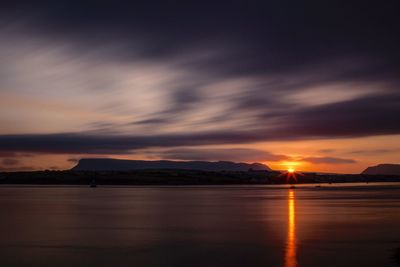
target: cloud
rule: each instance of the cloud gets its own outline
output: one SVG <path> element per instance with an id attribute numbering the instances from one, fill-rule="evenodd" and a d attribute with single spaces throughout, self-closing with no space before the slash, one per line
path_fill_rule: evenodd
<path id="1" fill-rule="evenodd" d="M 243 1 L 228 2 L 222 1 L 218 3 L 203 0 L 202 5 L 194 2 L 174 4 L 160 1 L 151 4 L 139 3 L 119 3 L 90 5 L 88 1 L 62 1 L 55 3 L 47 2 L 43 5 L 26 3 L 23 7 L 18 3 L 2 9 L 5 16 L 12 10 L 19 10 L 20 17 L 35 16 L 29 24 L 42 31 L 45 35 L 71 39 L 79 49 L 89 49 L 95 45 L 109 46 L 116 42 L 125 44 L 119 46 L 119 50 L 112 51 L 113 57 L 123 60 L 129 60 L 139 50 L 140 56 L 149 60 L 179 58 L 181 54 L 187 54 L 195 51 L 197 47 L 224 47 L 229 53 L 225 56 L 215 58 L 206 64 L 200 64 L 199 68 L 209 68 L 211 72 L 223 72 L 235 75 L 239 73 L 253 73 L 269 71 L 278 71 L 289 66 L 295 67 L 315 62 L 322 58 L 359 54 L 366 55 L 373 51 L 375 56 L 386 57 L 390 54 L 398 56 L 393 40 L 398 38 L 393 27 L 399 21 L 396 11 L 399 4 L 394 1 L 388 1 L 379 6 L 364 3 L 362 12 L 353 8 L 357 4 L 349 2 L 344 5 L 333 4 L 328 6 L 316 3 L 303 3 L 287 5 L 283 3 L 259 2 L 250 4 Z M 91 12 L 83 14 L 79 11 L 87 9 L 89 4 Z M 391 59 L 392 65 L 397 60 Z"/>
<path id="2" fill-rule="evenodd" d="M 348 154 L 363 155 L 377 155 L 391 153 L 399 152 L 400 150 L 400 149 L 396 148 L 392 149 L 370 149 L 356 150 L 347 152 Z"/>
<path id="3" fill-rule="evenodd" d="M 18 153 L 7 151 L 1 151 L 1 148 L 0 150 L 0 158 L 8 158 L 25 157 L 33 157 L 33 155 L 32 154 L 24 153 Z"/>
<path id="4" fill-rule="evenodd" d="M 21 166 L 21 164 L 20 160 L 17 159 L 13 157 L 14 158 L 4 158 L 0 160 L 0 171 L 3 172 L 13 171 L 24 170 L 31 170 L 35 168 L 32 168 L 24 166 Z"/>
<path id="5" fill-rule="evenodd" d="M 49 3 L 39 8 L 33 7 L 22 12 L 32 12 L 36 20 L 29 22 L 27 27 L 17 26 L 20 18 L 7 18 L 3 28 L 0 56 L 6 59 L 0 66 L 0 87 L 17 89 L 10 93 L 15 103 L 2 109 L 0 117 L 0 122 L 10 126 L 9 133 L 16 127 L 21 132 L 73 132 L 85 125 L 83 130 L 110 134 L 141 135 L 179 132 L 186 133 L 243 129 L 266 132 L 265 140 L 281 138 L 307 138 L 331 136 L 361 136 L 399 133 L 393 112 L 398 112 L 399 87 L 400 83 L 396 72 L 398 48 L 393 49 L 391 57 L 386 55 L 388 45 L 374 59 L 367 53 L 358 54 L 359 46 L 348 52 L 340 44 L 334 57 L 324 41 L 334 35 L 344 34 L 338 29 L 327 34 L 325 29 L 313 24 L 311 29 L 294 23 L 299 15 L 296 11 L 286 22 L 276 15 L 283 11 L 281 5 L 247 7 L 249 13 L 234 9 L 230 15 L 223 12 L 224 6 L 215 7 L 211 10 L 189 4 L 178 8 L 174 5 L 165 7 L 165 12 L 178 15 L 174 21 L 162 21 L 151 11 L 147 5 L 134 6 L 115 6 L 111 9 L 96 5 L 89 16 L 79 16 L 70 21 L 69 16 L 80 9 L 80 4 L 65 2 L 62 7 L 72 12 L 60 12 L 58 5 Z M 365 51 L 376 51 L 376 44 L 368 35 L 346 35 L 350 42 L 365 45 Z M 219 28 L 198 14 L 198 8 L 219 22 Z M 269 17 L 258 13 L 264 8 L 273 14 Z M 337 9 L 327 10 L 321 6 L 333 19 Z M 178 20 L 187 27 L 174 29 Z M 309 15 L 330 24 L 314 12 Z M 260 129 L 260 125 L 266 125 L 276 131 Z M 370 118 L 380 126 L 367 125 Z M 201 39 L 195 29 L 203 30 L 204 35 Z M 335 121 L 328 126 L 325 122 L 327 117 Z M 378 28 L 387 29 L 384 19 Z M 355 19 L 351 16 L 344 18 L 343 23 Z M 298 36 L 299 40 L 290 43 L 292 36 Z M 357 120 L 360 125 L 350 124 L 349 120 Z M 367 25 L 372 22 L 360 15 Z M 334 37 L 332 45 L 341 42 Z M 21 96 L 29 95 L 31 99 L 24 100 Z M 307 33 L 313 32 L 312 42 Z M 372 15 L 380 16 L 371 8 Z M 292 11 L 302 8 L 294 5 Z"/>
<path id="6" fill-rule="evenodd" d="M 36 5 L 16 3 L 2 9 L 6 23 L 20 25 L 24 28 L 31 27 L 30 32 L 48 39 L 58 40 L 64 44 L 71 44 L 71 50 L 86 55 L 100 48 L 104 50 L 99 57 L 98 61 L 131 63 L 135 61 L 164 62 L 172 62 L 197 73 L 207 73 L 207 77 L 224 77 L 273 74 L 284 74 L 297 69 L 304 70 L 323 62 L 324 68 L 318 68 L 320 73 L 332 67 L 330 63 L 333 59 L 342 58 L 347 59 L 360 58 L 373 64 L 363 64 L 365 68 L 356 68 L 341 74 L 337 79 L 361 78 L 363 80 L 396 74 L 399 53 L 395 44 L 399 37 L 393 26 L 400 22 L 396 12 L 398 5 L 395 1 L 386 1 L 384 5 L 377 6 L 363 3 L 363 12 L 353 9 L 354 4 L 343 5 L 297 4 L 287 5 L 283 3 L 258 2 L 250 4 L 243 2 L 218 3 L 206 1 L 201 4 L 191 3 L 167 4 L 161 1 L 150 4 L 130 4 L 130 3 L 107 5 L 100 4 L 90 5 L 90 13 L 82 15 L 81 10 L 88 8 L 88 2 L 58 1 L 57 4 L 50 2 Z M 342 64 L 341 68 L 345 69 L 353 64 Z M 100 81 L 103 76 L 96 76 Z M 16 26 L 10 28 L 16 31 Z M 229 5 L 229 11 L 225 8 Z"/>
<path id="7" fill-rule="evenodd" d="M 261 150 L 253 149 L 238 148 L 226 149 L 194 149 L 182 148 L 180 149 L 172 149 L 160 152 L 156 152 L 155 154 L 162 158 L 168 159 L 183 160 L 209 160 L 236 161 L 253 162 L 278 161 L 290 159 L 285 155 L 281 155 L 273 154 L 269 152 Z"/>
<path id="8" fill-rule="evenodd" d="M 161 133 L 157 132 L 139 135 L 96 133 L 75 133 L 0 135 L 0 149 L 1 153 L 18 152 L 40 152 L 72 154 L 124 154 L 129 153 L 133 150 L 154 147 L 168 147 L 197 146 L 227 144 L 242 144 L 258 142 L 296 140 L 353 137 L 396 134 L 400 134 L 400 95 L 394 94 L 371 96 L 342 102 L 303 108 L 293 113 L 283 114 L 274 118 L 271 125 L 268 118 L 256 120 L 250 127 L 246 127 L 239 122 L 232 128 L 217 130 L 201 131 L 201 127 L 191 129 L 187 128 L 176 133 Z M 239 128 L 250 128 L 247 131 Z"/>
<path id="9" fill-rule="evenodd" d="M 155 118 L 153 119 L 146 119 L 133 122 L 131 123 L 136 124 L 152 124 L 150 125 L 163 124 L 168 122 L 168 120 L 167 119 Z"/>
<path id="10" fill-rule="evenodd" d="M 309 137 L 318 138 L 331 137 L 335 138 L 342 137 L 352 137 L 396 134 L 400 134 L 400 117 L 396 114 L 400 114 L 400 94 L 387 94 L 383 95 L 377 95 L 336 103 L 303 109 L 286 117 L 287 125 L 283 128 L 300 137 Z"/>
<path id="11" fill-rule="evenodd" d="M 333 157 L 304 157 L 306 158 L 301 158 L 301 161 L 303 161 L 315 164 L 350 164 L 357 163 L 357 161 L 352 159 L 339 158 Z"/>
<path id="12" fill-rule="evenodd" d="M 245 150 L 208 150 L 201 146 L 275 141 L 344 138 L 400 134 L 400 79 L 398 73 L 400 66 L 399 36 L 395 25 L 399 24 L 398 1 L 387 1 L 380 6 L 364 3 L 362 11 L 354 9 L 355 4 L 294 3 L 290 5 L 266 1 L 255 4 L 234 2 L 170 3 L 117 3 L 109 4 L 59 0 L 55 2 L 47 1 L 43 4 L 16 2 L 0 5 L 0 58 L 0 96 L 3 102 L 0 106 L 0 125 L 7 125 L 0 133 L 0 157 L 10 158 L 21 153 L 96 154 L 129 154 L 139 149 L 162 148 L 167 149 L 161 156 L 173 158 L 222 158 L 237 157 L 277 159 L 285 155 L 272 155 L 265 151 Z M 319 161 L 335 162 L 334 158 L 320 158 Z M 91 12 L 81 13 L 89 7 Z M 319 158 L 308 158 L 317 162 Z"/>
<path id="13" fill-rule="evenodd" d="M 1 161 L 2 165 L 9 166 L 14 166 L 19 164 L 20 162 L 19 160 L 11 158 L 6 158 Z"/>
<path id="14" fill-rule="evenodd" d="M 19 135 L 0 135 L 0 151 L 9 151 L 45 153 L 76 154 L 124 154 L 129 153 L 133 150 L 154 147 L 198 146 L 216 144 L 228 144 L 246 142 L 253 142 L 257 140 L 262 140 L 261 136 L 257 136 L 251 133 L 205 132 L 190 134 L 191 133 L 141 136 L 117 135 L 109 135 L 77 133 L 47 134 Z"/>
<path id="15" fill-rule="evenodd" d="M 17 157 L 17 153 L 6 151 L 0 151 L 0 158 L 4 158 Z"/>

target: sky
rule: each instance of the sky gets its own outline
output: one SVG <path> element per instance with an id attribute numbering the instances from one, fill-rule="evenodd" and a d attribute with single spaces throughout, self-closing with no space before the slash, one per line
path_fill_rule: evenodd
<path id="1" fill-rule="evenodd" d="M 400 30 L 399 1 L 113 1 L 0 1 L 0 171 L 53 169 L 70 169 L 81 158 L 105 157 L 131 159 L 208 160 L 212 161 L 261 162 L 277 170 L 293 167 L 301 171 L 359 173 L 368 166 L 384 163 L 400 163 Z"/>

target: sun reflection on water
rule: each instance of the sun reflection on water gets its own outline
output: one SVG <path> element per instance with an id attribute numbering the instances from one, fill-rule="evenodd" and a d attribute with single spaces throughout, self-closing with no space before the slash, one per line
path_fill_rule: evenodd
<path id="1" fill-rule="evenodd" d="M 287 236 L 285 256 L 285 267 L 296 267 L 297 265 L 297 260 L 296 255 L 297 251 L 296 242 L 296 215 L 295 198 L 295 194 L 294 190 L 290 190 L 288 196 L 288 221 Z"/>

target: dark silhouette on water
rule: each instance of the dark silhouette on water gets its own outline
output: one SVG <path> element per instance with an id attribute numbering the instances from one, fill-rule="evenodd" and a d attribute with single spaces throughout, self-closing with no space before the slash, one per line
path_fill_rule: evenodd
<path id="1" fill-rule="evenodd" d="M 146 170 L 120 171 L 43 171 L 21 172 L 0 172 L 0 184 L 41 184 L 90 185 L 94 178 L 97 185 L 215 185 L 238 184 L 285 184 L 289 185 L 309 183 L 326 183 L 373 182 L 400 182 L 400 176 L 380 175 L 366 175 L 354 174 L 342 175 L 320 174 L 311 174 L 303 173 L 303 175 L 298 177 L 296 183 L 287 181 L 287 177 L 280 172 L 276 171 L 211 171 L 191 170 L 169 169 L 150 169 Z"/>

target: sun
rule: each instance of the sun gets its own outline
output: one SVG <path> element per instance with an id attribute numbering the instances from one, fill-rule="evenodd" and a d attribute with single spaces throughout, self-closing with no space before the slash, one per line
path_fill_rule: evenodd
<path id="1" fill-rule="evenodd" d="M 290 167 L 287 169 L 288 173 L 294 173 L 295 171 L 296 170 L 292 167 Z"/>

